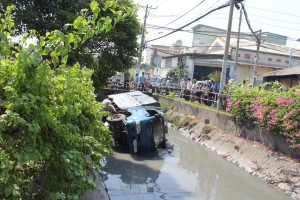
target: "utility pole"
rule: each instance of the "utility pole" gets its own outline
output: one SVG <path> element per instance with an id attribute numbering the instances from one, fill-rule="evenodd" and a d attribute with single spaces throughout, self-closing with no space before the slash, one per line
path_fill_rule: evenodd
<path id="1" fill-rule="evenodd" d="M 293 67 L 292 66 L 292 49 L 290 52 L 289 63 L 288 69 L 289 68 Z"/>
<path id="2" fill-rule="evenodd" d="M 240 10 L 239 24 L 238 31 L 237 43 L 236 50 L 235 58 L 234 69 L 230 76 L 231 77 L 236 80 L 237 66 L 238 55 L 239 47 L 240 31 L 242 19 L 242 10 Z"/>
<path id="3" fill-rule="evenodd" d="M 261 36 L 262 30 L 259 30 L 258 33 L 257 48 L 255 61 L 254 70 L 253 77 L 252 86 L 254 86 L 256 81 L 257 70 L 258 66 L 259 55 L 259 51 L 261 42 Z"/>
<path id="4" fill-rule="evenodd" d="M 227 64 L 229 48 L 231 31 L 232 22 L 233 10 L 234 5 L 236 2 L 236 0 L 231 0 L 230 3 L 230 9 L 228 21 L 227 34 L 226 39 L 225 50 L 223 60 L 221 77 L 219 91 L 218 99 L 217 100 L 217 107 L 220 111 L 222 108 L 222 104 L 221 99 L 222 93 L 224 89 L 225 79 L 226 78 Z"/>
<path id="5" fill-rule="evenodd" d="M 142 55 L 144 48 L 144 38 L 145 32 L 146 22 L 148 15 L 148 6 L 147 4 L 144 18 L 144 24 L 142 30 L 142 35 L 140 47 L 138 62 L 138 66 L 137 73 L 139 77 L 140 70 L 142 59 Z"/>

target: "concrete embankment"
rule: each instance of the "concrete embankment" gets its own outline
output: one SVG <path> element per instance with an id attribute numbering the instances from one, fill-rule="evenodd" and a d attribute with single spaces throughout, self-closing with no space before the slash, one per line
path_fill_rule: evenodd
<path id="1" fill-rule="evenodd" d="M 293 149 L 287 149 L 280 136 L 276 135 L 273 140 L 265 141 L 272 137 L 272 133 L 267 133 L 270 135 L 264 136 L 262 132 L 257 133 L 253 130 L 245 128 L 236 128 L 242 126 L 235 124 L 231 116 L 227 116 L 232 119 L 227 121 L 226 125 L 226 116 L 218 113 L 215 111 L 202 108 L 198 110 L 191 105 L 184 106 L 185 102 L 170 102 L 175 100 L 168 99 L 163 97 L 158 97 L 161 104 L 167 103 L 170 109 L 166 114 L 168 121 L 181 131 L 187 137 L 215 152 L 227 160 L 242 168 L 249 173 L 263 180 L 268 184 L 272 185 L 291 197 L 293 199 L 300 200 L 300 165 L 297 151 Z M 277 150 L 281 149 L 296 158 L 290 156 Z M 192 110 L 193 115 L 188 114 Z M 222 127 L 218 126 L 220 121 Z M 248 130 L 251 134 L 246 134 Z M 221 119 L 217 119 L 221 115 Z M 229 131 L 225 129 L 234 130 Z M 216 122 L 215 124 L 211 122 Z"/>
<path id="2" fill-rule="evenodd" d="M 92 191 L 87 191 L 86 194 L 79 200 L 110 200 L 110 199 L 107 188 L 104 182 L 104 179 L 105 175 L 100 170 L 98 171 L 96 173 L 96 171 L 91 174 L 90 177 L 91 179 L 95 181 L 96 185 L 96 188 Z"/>

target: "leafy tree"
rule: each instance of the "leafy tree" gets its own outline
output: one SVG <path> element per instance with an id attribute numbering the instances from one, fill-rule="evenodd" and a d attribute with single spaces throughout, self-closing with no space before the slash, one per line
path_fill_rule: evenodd
<path id="1" fill-rule="evenodd" d="M 209 79 L 214 79 L 214 82 L 219 82 L 221 77 L 221 72 L 217 70 L 211 73 L 207 76 Z"/>
<path id="2" fill-rule="evenodd" d="M 147 72 L 148 72 L 154 69 L 154 66 L 152 65 L 150 65 L 146 63 L 142 63 L 141 65 L 141 69 L 143 69 Z"/>
<path id="3" fill-rule="evenodd" d="M 111 152 L 111 138 L 108 130 L 101 121 L 104 112 L 99 112 L 103 105 L 95 100 L 91 77 L 93 70 L 84 69 L 77 63 L 71 66 L 67 64 L 69 53 L 89 39 L 100 33 L 107 33 L 125 16 L 129 16 L 136 11 L 129 8 L 120 12 L 114 12 L 115 2 L 106 0 L 101 6 L 95 0 L 90 3 L 90 11 L 84 8 L 73 22 L 66 26 L 64 32 L 57 30 L 46 32 L 45 36 L 41 35 L 38 38 L 34 30 L 24 34 L 16 43 L 11 40 L 15 35 L 15 30 L 12 12 L 15 6 L 9 6 L 6 13 L 0 16 L 0 84 L 0 132 L 0 199 L 18 199 L 22 198 L 51 199 L 77 199 L 88 190 L 94 188 L 95 184 L 87 175 L 100 168 L 99 160 Z M 103 19 L 99 13 L 109 9 L 115 15 Z M 37 37 L 39 41 L 35 44 L 27 43 L 28 39 L 33 37 Z M 41 56 L 47 56 L 49 59 L 41 60 Z"/>
<path id="4" fill-rule="evenodd" d="M 68 64 L 73 66 L 77 61 L 81 65 L 94 70 L 93 76 L 94 86 L 98 88 L 106 84 L 107 78 L 115 74 L 116 71 L 126 72 L 126 71 L 136 64 L 136 57 L 138 57 L 138 48 L 137 37 L 140 33 L 141 27 L 136 12 L 135 14 L 126 16 L 107 34 L 105 33 L 101 33 L 94 37 L 87 39 L 87 41 L 79 46 L 76 50 L 69 54 L 68 60 Z M 65 24 L 70 23 L 75 19 L 82 8 L 88 7 L 91 0 L 67 1 L 41 0 L 43 1 L 25 0 L 20 1 L 16 0 L 2 0 L 0 4 L 0 12 L 3 12 L 4 8 L 11 4 L 16 4 L 17 7 L 14 15 L 16 26 L 16 30 L 18 34 L 22 34 L 25 30 L 29 30 L 33 29 L 37 31 L 37 35 L 45 35 L 46 32 L 54 30 L 59 30 L 64 31 L 63 28 Z M 122 12 L 130 8 L 135 10 L 136 6 L 132 0 L 117 0 L 113 5 L 113 10 L 107 9 L 99 13 L 99 17 L 107 18 L 113 18 L 115 12 Z M 96 1 L 101 5 L 112 1 L 104 0 L 106 1 L 98 0 Z M 86 13 L 86 15 L 90 15 L 90 13 Z"/>
<path id="5" fill-rule="evenodd" d="M 170 77 L 180 77 L 180 69 L 178 65 L 176 68 L 171 69 L 167 72 L 167 76 Z M 184 74 L 188 73 L 187 66 L 185 66 L 183 70 L 183 74 Z"/>
<path id="6" fill-rule="evenodd" d="M 180 71 L 178 67 L 171 69 L 167 72 L 167 76 L 170 77 L 179 77 L 180 73 Z"/>

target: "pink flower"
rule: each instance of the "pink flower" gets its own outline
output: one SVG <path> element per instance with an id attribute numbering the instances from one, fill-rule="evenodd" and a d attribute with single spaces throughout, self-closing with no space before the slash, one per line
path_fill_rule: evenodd
<path id="1" fill-rule="evenodd" d="M 297 144 L 296 147 L 300 149 L 300 144 Z"/>
<path id="2" fill-rule="evenodd" d="M 276 118 L 274 118 L 270 120 L 270 124 L 275 125 L 276 125 L 278 119 Z"/>
<path id="3" fill-rule="evenodd" d="M 295 135 L 298 137 L 300 137 L 300 131 Z"/>
<path id="4" fill-rule="evenodd" d="M 239 105 L 241 101 L 242 100 L 239 100 L 235 102 L 235 105 L 239 106 Z"/>
<path id="5" fill-rule="evenodd" d="M 275 114 L 277 110 L 276 109 L 272 109 L 271 114 L 272 115 L 274 115 Z"/>
<path id="6" fill-rule="evenodd" d="M 285 100 L 286 105 L 287 104 L 290 104 L 294 102 L 294 99 L 292 98 L 288 100 Z"/>

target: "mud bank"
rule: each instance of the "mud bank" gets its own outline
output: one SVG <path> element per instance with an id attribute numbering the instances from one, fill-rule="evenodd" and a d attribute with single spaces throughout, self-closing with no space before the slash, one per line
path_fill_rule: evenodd
<path id="1" fill-rule="evenodd" d="M 228 161 L 233 163 L 242 168 L 249 173 L 261 179 L 267 183 L 277 188 L 295 200 L 300 200 L 300 165 L 299 160 L 290 157 L 275 151 L 274 151 L 260 143 L 245 139 L 225 130 L 212 125 L 207 124 L 193 116 L 187 116 L 172 110 L 169 110 L 166 114 L 168 121 L 176 128 L 180 130 L 182 134 L 200 144 L 215 152 Z"/>

